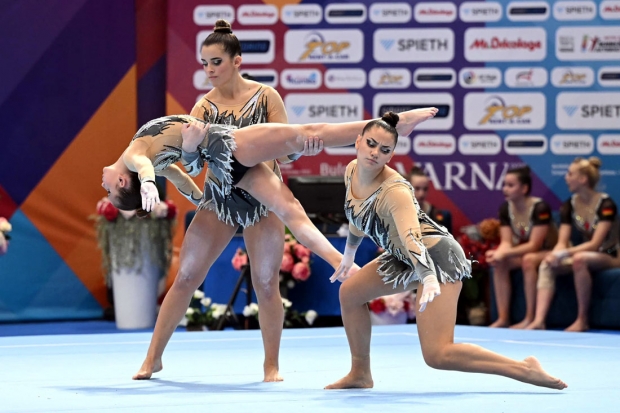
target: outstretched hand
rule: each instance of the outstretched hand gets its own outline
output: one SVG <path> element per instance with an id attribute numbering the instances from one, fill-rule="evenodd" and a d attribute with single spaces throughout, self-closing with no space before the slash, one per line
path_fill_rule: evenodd
<path id="1" fill-rule="evenodd" d="M 140 192 L 142 199 L 142 209 L 147 212 L 152 211 L 155 205 L 160 203 L 159 194 L 157 188 L 153 182 L 148 181 L 141 184 Z"/>
<path id="2" fill-rule="evenodd" d="M 186 152 L 195 152 L 198 146 L 204 139 L 208 131 L 210 125 L 206 123 L 196 120 L 192 120 L 191 122 L 183 125 L 181 131 L 183 141 L 182 144 L 182 149 Z"/>
<path id="3" fill-rule="evenodd" d="M 332 276 L 330 278 L 330 282 L 333 283 L 336 281 L 344 282 L 344 281 L 352 276 L 361 269 L 357 264 L 351 263 L 345 263 L 343 258 L 343 260 Z"/>
<path id="4" fill-rule="evenodd" d="M 437 279 L 434 275 L 432 276 L 428 276 L 424 278 L 423 283 L 422 293 L 420 294 L 418 302 L 420 306 L 419 311 L 422 312 L 424 311 L 428 303 L 432 302 L 436 296 L 440 295 L 440 286 Z"/>

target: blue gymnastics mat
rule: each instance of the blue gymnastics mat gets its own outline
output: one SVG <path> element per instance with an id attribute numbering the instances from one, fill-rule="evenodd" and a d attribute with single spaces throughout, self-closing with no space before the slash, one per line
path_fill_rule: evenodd
<path id="1" fill-rule="evenodd" d="M 480 327 L 456 326 L 455 342 L 471 342 L 515 359 L 535 355 L 549 373 L 564 380 L 570 386 L 562 391 L 549 390 L 497 376 L 434 370 L 424 364 L 420 350 L 416 325 L 373 327 L 372 354 L 374 389 L 326 391 L 322 388 L 348 373 L 350 357 L 343 328 L 286 329 L 283 335 L 280 359 L 281 373 L 286 381 L 278 383 L 262 383 L 263 350 L 259 331 L 175 332 L 163 358 L 164 369 L 149 381 L 134 381 L 130 378 L 140 367 L 151 336 L 150 332 L 124 333 L 29 335 L 0 337 L 0 412 L 188 412 L 195 411 L 220 412 L 358 412 L 362 411 L 434 413 L 441 412 L 619 412 L 620 334 L 570 333 L 555 331 L 521 331 Z"/>

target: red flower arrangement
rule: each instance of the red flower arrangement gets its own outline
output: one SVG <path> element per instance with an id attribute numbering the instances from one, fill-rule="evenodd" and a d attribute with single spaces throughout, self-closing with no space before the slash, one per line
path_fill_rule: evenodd
<path id="1" fill-rule="evenodd" d="M 285 236 L 284 250 L 280 270 L 280 284 L 290 289 L 294 287 L 297 282 L 306 281 L 311 274 L 310 262 L 311 252 L 308 248 L 299 243 L 289 232 Z M 243 248 L 238 248 L 231 262 L 234 269 L 240 271 L 242 267 L 248 264 L 247 252 Z"/>
<path id="2" fill-rule="evenodd" d="M 487 251 L 494 249 L 499 245 L 500 237 L 499 233 L 500 225 L 499 219 L 489 218 L 482 221 L 477 225 L 468 226 L 461 229 L 462 233 L 457 240 L 464 250 L 466 257 L 477 262 L 477 266 L 483 269 L 488 269 L 488 264 L 485 255 Z"/>
<path id="3" fill-rule="evenodd" d="M 311 251 L 306 247 L 301 244 L 299 244 L 292 234 L 286 234 L 285 239 L 282 263 L 280 270 L 281 283 L 285 283 L 288 288 L 293 288 L 296 282 L 301 281 L 306 281 L 311 274 L 310 261 Z"/>
<path id="4" fill-rule="evenodd" d="M 371 312 L 375 314 L 380 315 L 389 313 L 392 317 L 396 317 L 402 313 L 406 313 L 406 319 L 414 319 L 416 315 L 415 312 L 415 294 L 411 291 L 404 292 L 386 296 L 379 297 L 369 302 L 368 307 Z"/>
<path id="5" fill-rule="evenodd" d="M 10 233 L 12 229 L 12 225 L 4 217 L 0 217 L 0 256 L 4 255 L 7 252 L 10 238 L 9 231 Z"/>
<path id="6" fill-rule="evenodd" d="M 461 229 L 462 234 L 457 239 L 464 251 L 467 258 L 473 260 L 472 265 L 472 277 L 463 280 L 463 288 L 459 300 L 463 300 L 465 315 L 470 325 L 486 325 L 487 311 L 485 303 L 485 295 L 488 288 L 488 273 L 489 265 L 486 260 L 486 252 L 495 248 L 499 245 L 500 239 L 500 221 L 494 218 L 488 218 L 475 225 L 468 226 Z"/>
<path id="7" fill-rule="evenodd" d="M 246 251 L 241 248 L 238 248 L 234 256 L 233 255 L 232 264 L 233 268 L 237 271 L 241 271 L 242 267 L 248 264 L 248 256 L 246 252 Z"/>

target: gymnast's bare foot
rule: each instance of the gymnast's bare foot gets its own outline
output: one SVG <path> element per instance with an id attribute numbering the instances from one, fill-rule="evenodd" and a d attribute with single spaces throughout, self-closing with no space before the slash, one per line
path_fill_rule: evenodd
<path id="1" fill-rule="evenodd" d="M 509 326 L 509 321 L 500 319 L 498 319 L 487 327 L 492 328 L 505 328 Z"/>
<path id="2" fill-rule="evenodd" d="M 571 332 L 583 332 L 589 330 L 589 326 L 587 322 L 583 321 L 584 320 L 577 319 L 576 321 L 564 330 L 564 331 Z"/>
<path id="3" fill-rule="evenodd" d="M 537 322 L 535 319 L 534 321 L 526 326 L 525 329 L 530 330 L 543 330 L 546 328 L 545 323 L 541 322 Z"/>
<path id="4" fill-rule="evenodd" d="M 509 327 L 512 329 L 524 329 L 533 321 L 526 318 L 520 322 Z"/>
<path id="5" fill-rule="evenodd" d="M 535 357 L 531 356 L 523 360 L 528 369 L 527 375 L 523 380 L 524 382 L 539 386 L 560 390 L 568 387 L 566 383 L 559 379 L 552 376 L 545 372 L 540 363 Z"/>
<path id="6" fill-rule="evenodd" d="M 163 366 L 160 358 L 151 362 L 148 359 L 143 362 L 141 369 L 131 378 L 134 380 L 146 380 L 150 379 L 153 373 L 157 373 L 163 369 Z"/>
<path id="7" fill-rule="evenodd" d="M 428 108 L 424 108 L 416 109 L 398 113 L 399 120 L 396 126 L 397 131 L 400 136 L 409 136 L 415 127 L 422 122 L 432 118 L 438 113 L 438 109 L 434 107 L 430 107 Z"/>
<path id="8" fill-rule="evenodd" d="M 283 379 L 280 375 L 278 369 L 279 368 L 275 366 L 269 367 L 264 366 L 264 378 L 263 382 L 279 382 L 283 381 Z"/>
<path id="9" fill-rule="evenodd" d="M 374 385 L 370 372 L 363 374 L 355 375 L 351 373 L 336 382 L 325 387 L 325 389 L 340 389 L 363 388 L 372 388 Z"/>

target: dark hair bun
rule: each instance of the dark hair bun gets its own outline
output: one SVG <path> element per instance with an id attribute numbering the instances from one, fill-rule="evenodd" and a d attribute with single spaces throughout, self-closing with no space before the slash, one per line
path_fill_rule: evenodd
<path id="1" fill-rule="evenodd" d="M 381 119 L 389 125 L 395 128 L 399 120 L 399 115 L 393 112 L 389 111 L 385 113 L 384 113 Z"/>
<path id="2" fill-rule="evenodd" d="M 230 23 L 225 20 L 221 19 L 216 21 L 215 26 L 213 31 L 216 33 L 233 34 Z"/>

